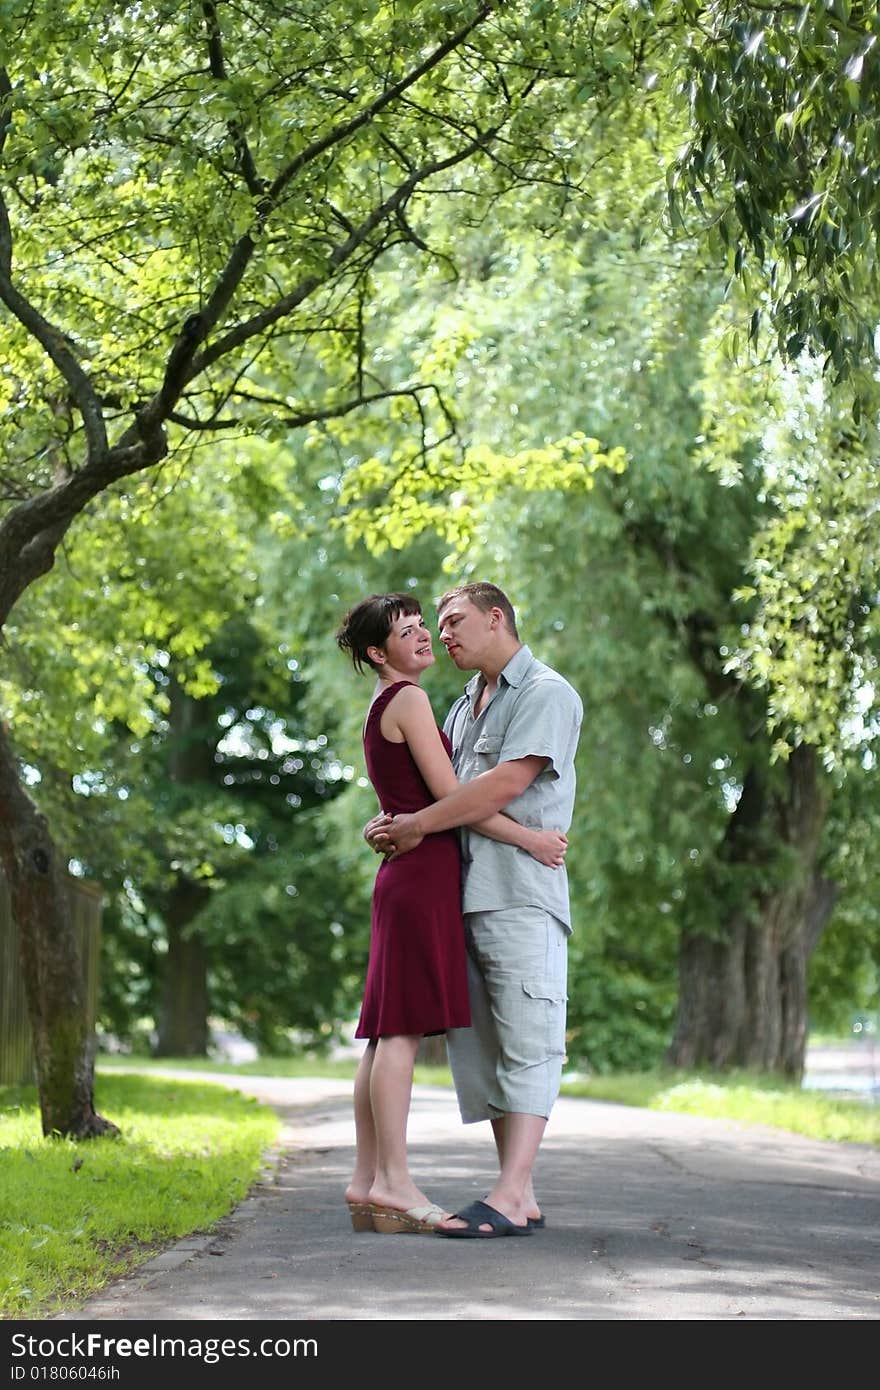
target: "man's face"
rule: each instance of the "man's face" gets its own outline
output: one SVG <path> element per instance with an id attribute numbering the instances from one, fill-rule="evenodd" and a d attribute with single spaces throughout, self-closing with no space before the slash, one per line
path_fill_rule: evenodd
<path id="1" fill-rule="evenodd" d="M 480 610 L 467 597 L 457 597 L 450 600 L 438 613 L 439 639 L 458 669 L 471 670 L 479 668 L 491 631 L 491 613 Z"/>

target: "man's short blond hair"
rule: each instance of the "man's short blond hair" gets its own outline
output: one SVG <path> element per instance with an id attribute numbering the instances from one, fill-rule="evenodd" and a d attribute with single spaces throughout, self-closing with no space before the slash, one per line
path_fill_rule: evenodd
<path id="1" fill-rule="evenodd" d="M 495 585 L 488 582 L 480 581 L 456 586 L 443 594 L 438 603 L 438 615 L 442 613 L 445 606 L 454 599 L 462 597 L 467 599 L 484 613 L 495 607 L 502 611 L 506 625 L 514 637 L 518 639 L 515 611 L 507 595 Z"/>

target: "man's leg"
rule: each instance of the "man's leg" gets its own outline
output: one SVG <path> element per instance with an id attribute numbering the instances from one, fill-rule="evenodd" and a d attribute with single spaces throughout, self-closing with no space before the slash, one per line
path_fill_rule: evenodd
<path id="1" fill-rule="evenodd" d="M 487 1204 L 500 1212 L 516 1225 L 526 1226 L 529 1218 L 540 1216 L 540 1209 L 535 1198 L 532 1181 L 532 1171 L 547 1123 L 547 1117 L 522 1113 L 510 1113 L 492 1122 L 498 1151 L 500 1170 L 495 1183 L 484 1199 Z M 447 1229 L 464 1228 L 469 1222 L 452 1217 L 441 1225 Z M 487 1223 L 478 1228 L 489 1233 L 492 1229 Z"/>
<path id="2" fill-rule="evenodd" d="M 499 1176 L 485 1200 L 519 1226 L 540 1214 L 532 1186 L 532 1170 L 558 1089 L 564 1055 L 567 932 L 560 922 L 538 909 L 524 908 L 469 915 L 473 960 L 480 973 L 491 1012 L 496 1048 L 495 1079 L 488 1096 L 500 1166 Z M 453 1229 L 466 1223 L 451 1220 L 443 1225 Z"/>
<path id="3" fill-rule="evenodd" d="M 520 1113 L 510 1113 L 494 1123 L 500 1166 L 499 1176 L 485 1199 L 487 1204 L 500 1211 L 517 1225 L 524 1225 L 530 1216 L 535 1217 L 540 1214 L 532 1183 L 532 1171 L 546 1127 L 547 1117 Z"/>
<path id="4" fill-rule="evenodd" d="M 498 1186 L 504 1182 L 508 1173 L 512 1174 L 515 1170 L 518 1162 L 520 1135 L 515 1132 L 519 1127 L 514 1123 L 518 1119 L 530 1119 L 535 1117 L 507 1115 L 493 1120 L 492 1124 L 499 1164 L 499 1175 Z M 534 1192 L 532 1167 L 537 1153 L 537 1149 L 529 1166 L 529 1172 L 523 1194 L 526 1217 L 536 1221 L 541 1215 L 541 1210 Z M 510 1156 L 507 1167 L 505 1167 L 505 1150 Z M 510 1144 L 506 1141 L 510 1133 Z"/>
<path id="5" fill-rule="evenodd" d="M 498 1056 L 498 1043 L 494 1019 L 483 976 L 474 955 L 472 936 L 466 915 L 465 924 L 467 975 L 472 1027 L 464 1029 L 449 1029 L 446 1035 L 448 1056 L 462 1120 L 466 1124 L 492 1119 L 495 1113 L 488 1100 L 495 1093 Z"/>

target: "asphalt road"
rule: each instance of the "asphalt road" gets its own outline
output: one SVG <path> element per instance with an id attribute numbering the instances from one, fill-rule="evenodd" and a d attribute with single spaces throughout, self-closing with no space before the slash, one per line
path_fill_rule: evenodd
<path id="1" fill-rule="evenodd" d="M 777 1131 L 565 1097 L 556 1104 L 539 1160 L 535 1183 L 548 1226 L 527 1239 L 451 1240 L 430 1236 L 353 1233 L 342 1194 L 354 1154 L 350 1083 L 198 1075 L 198 1079 L 224 1081 L 277 1107 L 284 1120 L 283 1146 L 277 1160 L 246 1201 L 210 1234 L 186 1239 L 75 1309 L 45 1323 L 140 1321 L 144 1326 L 182 1322 L 319 1324 L 323 1322 L 721 1320 L 874 1320 L 880 1313 L 880 1148 L 808 1140 Z M 486 1194 L 495 1164 L 487 1125 L 461 1127 L 452 1092 L 416 1087 L 409 1133 L 414 1175 L 430 1196 L 452 1209 Z"/>

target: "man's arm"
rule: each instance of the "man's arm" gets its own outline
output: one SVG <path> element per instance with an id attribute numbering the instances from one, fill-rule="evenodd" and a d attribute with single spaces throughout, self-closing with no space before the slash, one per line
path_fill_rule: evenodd
<path id="1" fill-rule="evenodd" d="M 557 830 L 532 828 L 517 821 L 502 811 L 484 820 L 471 824 L 471 830 L 497 842 L 521 849 L 546 867 L 559 868 L 564 862 L 568 846 L 568 837 L 564 832 Z"/>
<path id="2" fill-rule="evenodd" d="M 383 829 L 397 853 L 405 852 L 415 847 L 425 835 L 460 826 L 472 824 L 484 820 L 510 803 L 530 785 L 549 761 L 545 757 L 528 756 L 523 758 L 499 763 L 496 767 L 460 786 L 448 795 L 417 812 L 395 816 Z"/>

